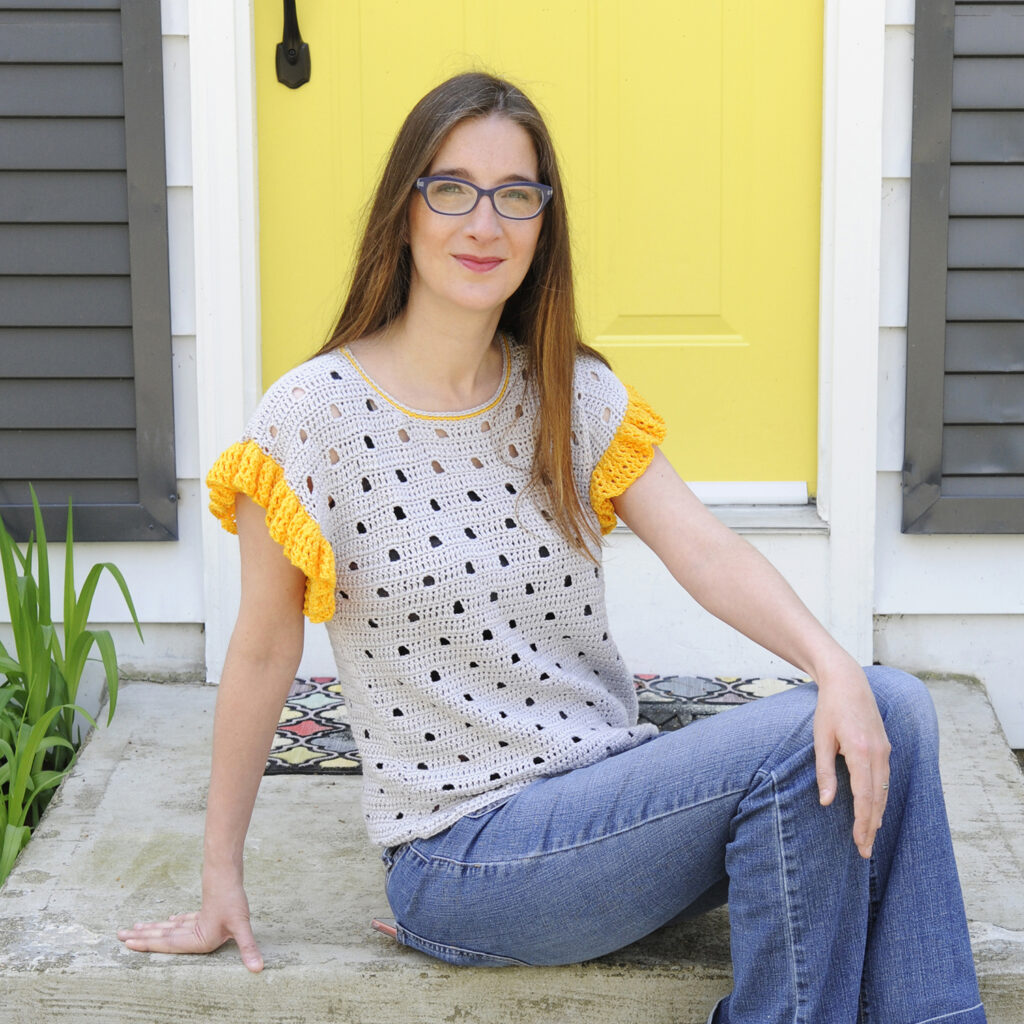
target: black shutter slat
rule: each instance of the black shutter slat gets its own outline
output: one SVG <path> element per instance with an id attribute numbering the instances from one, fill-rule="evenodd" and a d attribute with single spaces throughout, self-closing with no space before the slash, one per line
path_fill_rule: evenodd
<path id="1" fill-rule="evenodd" d="M 77 10 L 66 8 L 62 10 L 0 10 L 0 63 L 120 63 L 122 58 L 122 40 L 120 20 L 117 10 Z"/>
<path id="2" fill-rule="evenodd" d="M 1024 425 L 999 425 L 966 426 L 951 425 L 943 429 L 943 441 L 942 471 L 944 475 L 991 474 L 1019 475 L 1024 462 Z"/>
<path id="3" fill-rule="evenodd" d="M 997 4 L 961 4 L 956 7 L 954 38 L 954 53 L 958 56 L 982 55 L 987 56 L 1011 55 L 1024 53 L 1024 9 L 1018 4 L 1011 5 Z"/>
<path id="4" fill-rule="evenodd" d="M 956 163 L 1024 163 L 1024 112 L 1014 111 L 980 112 L 972 111 L 956 111 L 952 113 L 951 136 L 951 160 Z"/>
<path id="5" fill-rule="evenodd" d="M 72 11 L 98 10 L 119 12 L 121 8 L 120 0 L 16 0 L 16 2 L 4 4 L 6 8 L 10 10 Z"/>
<path id="6" fill-rule="evenodd" d="M 0 274 L 53 275 L 127 275 L 130 271 L 127 225 L 111 224 L 70 225 L 50 224 L 12 225 L 0 223 Z"/>
<path id="7" fill-rule="evenodd" d="M 1024 218 L 951 218 L 949 224 L 948 264 L 950 268 L 1024 268 Z"/>
<path id="8" fill-rule="evenodd" d="M 1024 491 L 1024 475 L 1018 476 L 1009 475 L 1001 476 L 986 475 L 976 476 L 945 475 L 942 482 L 942 492 L 944 496 L 967 498 L 998 498 L 1020 500 L 1020 496 Z"/>
<path id="9" fill-rule="evenodd" d="M 0 277 L 0 321 L 5 326 L 129 326 L 131 322 L 130 284 L 126 277 L 40 277 Z"/>
<path id="10" fill-rule="evenodd" d="M 994 271 L 950 270 L 947 279 L 947 317 L 951 320 L 970 320 L 974 319 L 993 320 L 1015 320 L 1024 319 L 1024 271 Z"/>
<path id="11" fill-rule="evenodd" d="M 946 424 L 1024 424 L 1024 374 L 947 374 L 944 383 L 944 418 Z"/>
<path id="12" fill-rule="evenodd" d="M 62 222 L 66 223 L 127 222 L 128 212 L 126 175 L 124 171 L 72 171 L 0 171 L 0 221 L 26 223 Z"/>
<path id="13" fill-rule="evenodd" d="M 1024 58 L 963 58 L 955 59 L 953 69 L 953 108 L 958 110 L 971 109 L 1012 109 L 1024 107 Z"/>
<path id="14" fill-rule="evenodd" d="M 76 505 L 136 505 L 139 499 L 137 482 L 133 480 L 42 480 L 35 478 L 30 480 L 0 480 L 0 505 L 11 506 L 21 506 L 26 514 L 31 504 L 31 484 L 41 505 L 66 507 L 70 496 Z M 9 513 L 5 510 L 5 519 Z"/>
<path id="15" fill-rule="evenodd" d="M 963 165 L 950 167 L 949 176 L 949 215 L 995 215 L 1024 216 L 1024 166 L 1004 165 Z"/>
<path id="16" fill-rule="evenodd" d="M 101 117 L 124 116 L 123 79 L 119 65 L 0 65 L 0 116 L 78 116 Z"/>
<path id="17" fill-rule="evenodd" d="M 61 373 L 69 377 L 132 377 L 134 372 L 131 328 L 70 328 L 44 327 L 40 328 L 0 328 L 0 375 L 5 378 L 38 378 L 46 369 L 59 367 Z"/>
<path id="18" fill-rule="evenodd" d="M 125 129 L 123 120 L 111 118 L 0 118 L 0 151 L 5 168 L 13 170 L 125 170 Z"/>
<path id="19" fill-rule="evenodd" d="M 138 475 L 135 432 L 131 430 L 109 430 L 99 431 L 26 429 L 14 431 L 0 430 L 0 479 L 132 479 Z"/>
<path id="20" fill-rule="evenodd" d="M 1024 372 L 1024 323 L 980 323 L 950 323 L 946 330 L 945 371 L 950 372 Z"/>
<path id="21" fill-rule="evenodd" d="M 108 378 L 104 379 L 0 379 L 0 429 L 133 429 L 136 425 L 134 383 L 131 379 Z"/>

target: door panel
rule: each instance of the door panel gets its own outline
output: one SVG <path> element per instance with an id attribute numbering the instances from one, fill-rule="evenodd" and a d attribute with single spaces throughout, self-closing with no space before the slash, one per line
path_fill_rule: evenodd
<path id="1" fill-rule="evenodd" d="M 526 0 L 513 8 L 468 0 L 439 7 L 404 1 L 299 0 L 300 26 L 312 53 L 312 81 L 294 92 L 276 82 L 273 52 L 281 33 L 281 5 L 261 2 L 256 7 L 264 383 L 308 355 L 324 339 L 340 301 L 362 209 L 399 123 L 418 97 L 446 76 L 468 68 L 488 68 L 517 80 L 545 112 L 561 156 L 573 231 L 581 316 L 585 334 L 670 422 L 665 451 L 684 475 L 697 480 L 802 480 L 815 487 L 816 455 L 822 7 L 818 0 L 795 0 L 782 6 L 753 0 L 660 0 L 653 2 Z"/>

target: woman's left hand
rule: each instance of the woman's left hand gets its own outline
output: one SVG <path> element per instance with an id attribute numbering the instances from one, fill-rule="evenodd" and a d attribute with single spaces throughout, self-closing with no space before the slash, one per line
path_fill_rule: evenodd
<path id="1" fill-rule="evenodd" d="M 854 803 L 853 839 L 862 857 L 870 858 L 876 833 L 881 824 L 888 793 L 890 746 L 879 711 L 863 670 L 851 657 L 817 678 L 819 694 L 814 721 L 814 738 L 817 778 L 821 805 L 829 805 L 835 797 L 837 787 L 836 756 L 843 755 L 847 766 Z"/>

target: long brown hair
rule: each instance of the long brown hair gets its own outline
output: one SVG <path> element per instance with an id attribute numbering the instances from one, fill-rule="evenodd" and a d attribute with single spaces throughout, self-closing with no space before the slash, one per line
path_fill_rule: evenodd
<path id="1" fill-rule="evenodd" d="M 347 298 L 335 327 L 318 354 L 326 353 L 385 327 L 400 316 L 409 298 L 411 259 L 407 236 L 407 212 L 415 181 L 425 173 L 450 132 L 463 121 L 497 114 L 510 120 L 530 134 L 537 156 L 539 180 L 554 187 L 554 198 L 546 208 L 534 257 L 524 280 L 503 308 L 499 325 L 528 349 L 528 372 L 537 385 L 540 400 L 530 487 L 544 487 L 556 526 L 571 544 L 586 551 L 588 540 L 599 540 L 575 487 L 572 468 L 571 429 L 574 366 L 578 354 L 585 352 L 606 360 L 582 341 L 577 321 L 567 214 L 552 138 L 536 106 L 514 85 L 485 73 L 471 72 L 452 77 L 426 94 L 409 113 L 394 142 L 370 207 Z"/>

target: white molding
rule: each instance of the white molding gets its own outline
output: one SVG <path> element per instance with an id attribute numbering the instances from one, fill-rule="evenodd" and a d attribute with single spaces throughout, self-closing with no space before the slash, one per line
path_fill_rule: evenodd
<path id="1" fill-rule="evenodd" d="M 188 8 L 190 78 L 192 97 L 192 138 L 195 242 L 196 346 L 200 464 L 204 471 L 239 434 L 260 393 L 258 273 L 252 1 L 234 4 L 190 0 Z M 207 676 L 219 679 L 238 603 L 239 583 L 237 543 L 221 529 L 211 515 L 204 515 L 202 527 Z"/>
<path id="2" fill-rule="evenodd" d="M 826 0 L 824 42 L 820 313 L 819 446 L 819 507 L 830 524 L 828 626 L 837 640 L 864 663 L 872 659 L 878 364 L 882 125 L 885 37 L 885 0 Z"/>
<path id="3" fill-rule="evenodd" d="M 688 481 L 688 485 L 704 505 L 805 505 L 809 502 L 806 481 Z"/>

